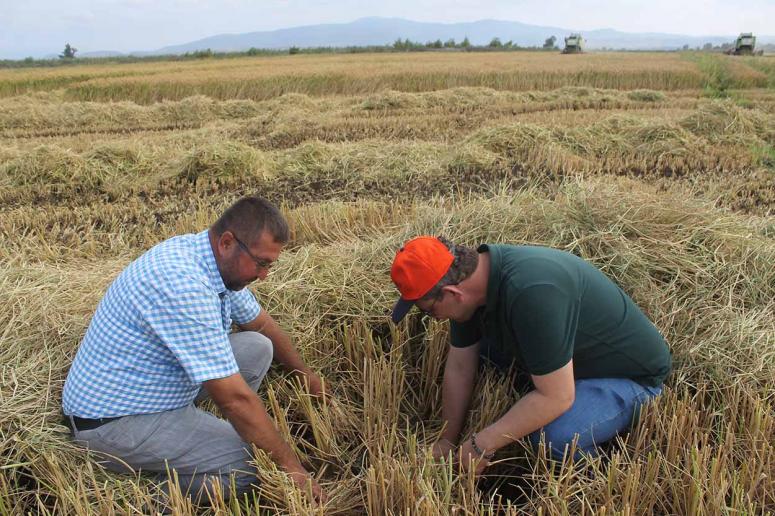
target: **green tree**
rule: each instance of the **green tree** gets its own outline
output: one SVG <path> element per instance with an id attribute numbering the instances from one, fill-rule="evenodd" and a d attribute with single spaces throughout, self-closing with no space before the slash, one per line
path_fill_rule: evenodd
<path id="1" fill-rule="evenodd" d="M 194 51 L 191 55 L 195 58 L 202 59 L 212 58 L 214 54 L 212 50 L 210 48 L 206 48 L 208 49 Z"/>
<path id="2" fill-rule="evenodd" d="M 456 45 L 455 39 L 451 38 L 444 43 L 444 47 L 449 48 L 454 48 Z"/>
<path id="3" fill-rule="evenodd" d="M 290 55 L 294 55 L 299 54 L 300 50 L 299 47 L 295 46 L 293 46 L 289 48 L 289 53 Z"/>
<path id="4" fill-rule="evenodd" d="M 71 59 L 75 58 L 75 55 L 78 50 L 78 49 L 73 47 L 68 43 L 67 43 L 64 48 L 63 53 L 59 55 L 60 60 L 61 59 Z"/>
<path id="5" fill-rule="evenodd" d="M 545 49 L 554 49 L 557 40 L 556 36 L 552 35 L 552 36 L 546 39 L 543 45 L 544 50 Z"/>
<path id="6" fill-rule="evenodd" d="M 437 41 L 432 42 L 431 47 L 434 48 L 443 48 L 443 44 L 441 40 L 439 39 L 435 40 Z"/>
<path id="7" fill-rule="evenodd" d="M 407 38 L 403 39 L 399 38 L 394 42 L 393 47 L 397 50 L 401 50 L 408 51 L 417 48 L 423 47 L 423 44 L 413 42 Z"/>
<path id="8" fill-rule="evenodd" d="M 468 37 L 466 36 L 462 42 L 460 43 L 460 47 L 466 49 L 470 48 L 471 46 L 471 44 Z"/>
<path id="9" fill-rule="evenodd" d="M 488 46 L 492 48 L 500 48 L 503 46 L 502 43 L 498 37 L 494 37 L 490 42 Z"/>

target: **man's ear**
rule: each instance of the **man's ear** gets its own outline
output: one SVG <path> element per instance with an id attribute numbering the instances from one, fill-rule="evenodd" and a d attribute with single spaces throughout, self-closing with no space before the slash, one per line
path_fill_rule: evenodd
<path id="1" fill-rule="evenodd" d="M 449 285 L 442 287 L 442 291 L 451 295 L 457 300 L 455 301 L 460 301 L 464 294 L 462 290 L 458 285 Z"/>
<path id="2" fill-rule="evenodd" d="M 220 252 L 223 254 L 229 250 L 233 246 L 237 244 L 231 231 L 227 230 L 222 233 L 218 238 L 217 244 Z"/>

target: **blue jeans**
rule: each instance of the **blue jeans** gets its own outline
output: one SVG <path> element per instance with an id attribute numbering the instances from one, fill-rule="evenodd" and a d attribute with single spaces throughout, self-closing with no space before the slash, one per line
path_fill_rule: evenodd
<path id="1" fill-rule="evenodd" d="M 575 380 L 575 401 L 569 410 L 541 429 L 528 435 L 533 446 L 537 447 L 543 431 L 552 459 L 562 459 L 566 446 L 570 449 L 571 444 L 578 433 L 576 459 L 581 458 L 581 452 L 595 456 L 599 453 L 597 446 L 610 440 L 619 434 L 628 431 L 637 417 L 641 406 L 661 393 L 663 388 L 643 386 L 632 380 L 624 378 L 592 378 Z"/>

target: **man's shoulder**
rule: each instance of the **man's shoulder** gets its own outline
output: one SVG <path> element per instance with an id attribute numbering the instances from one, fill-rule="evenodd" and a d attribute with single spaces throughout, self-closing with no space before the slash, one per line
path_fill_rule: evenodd
<path id="1" fill-rule="evenodd" d="M 191 282 L 207 284 L 207 268 L 197 248 L 195 239 L 196 235 L 182 235 L 170 238 L 158 244 L 139 257 L 126 268 L 124 280 L 132 283 L 152 285 L 157 288 L 180 288 Z"/>
<path id="2" fill-rule="evenodd" d="M 572 253 L 548 246 L 532 245 L 497 244 L 487 246 L 491 252 L 495 250 L 503 259 L 510 260 L 516 260 L 523 261 L 528 260 L 551 261 L 557 261 L 562 262 L 567 260 L 571 261 L 577 259 Z"/>
<path id="3" fill-rule="evenodd" d="M 507 298 L 512 299 L 536 287 L 544 288 L 553 286 L 565 291 L 573 291 L 578 285 L 579 267 L 581 260 L 573 254 L 557 249 L 548 247 L 521 245 L 500 245 L 496 247 L 499 254 L 501 284 L 500 295 Z"/>
<path id="4" fill-rule="evenodd" d="M 514 272 L 514 266 L 520 270 L 541 272 L 545 270 L 552 271 L 561 268 L 574 267 L 578 265 L 582 259 L 571 253 L 560 249 L 550 247 L 531 245 L 518 245 L 499 244 L 499 245 L 489 247 L 497 251 L 503 265 L 508 268 L 510 266 L 509 272 Z"/>
<path id="5" fill-rule="evenodd" d="M 138 258 L 137 262 L 145 262 L 152 263 L 157 266 L 163 266 L 174 265 L 177 267 L 189 265 L 196 260 L 197 254 L 196 235 L 189 234 L 172 237 L 157 244 L 151 248 Z"/>

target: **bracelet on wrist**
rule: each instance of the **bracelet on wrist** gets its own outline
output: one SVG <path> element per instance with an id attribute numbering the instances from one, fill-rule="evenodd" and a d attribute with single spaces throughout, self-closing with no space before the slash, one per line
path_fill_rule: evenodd
<path id="1" fill-rule="evenodd" d="M 479 447 L 476 441 L 476 433 L 473 433 L 471 437 L 471 444 L 474 451 L 481 457 L 487 460 L 491 460 L 495 454 L 495 450 L 489 453 L 485 453 L 485 451 Z"/>

